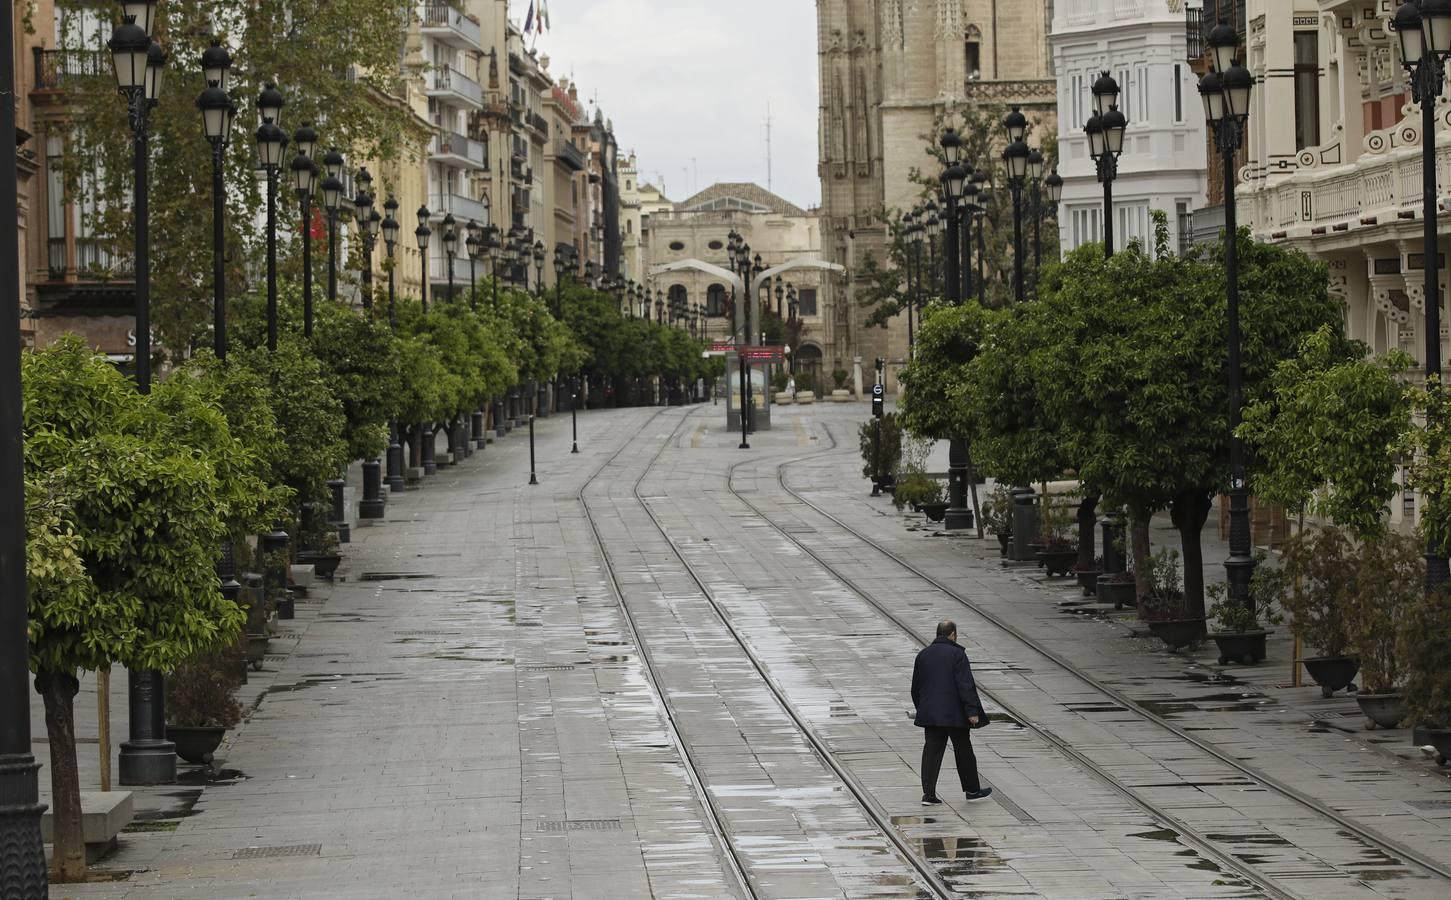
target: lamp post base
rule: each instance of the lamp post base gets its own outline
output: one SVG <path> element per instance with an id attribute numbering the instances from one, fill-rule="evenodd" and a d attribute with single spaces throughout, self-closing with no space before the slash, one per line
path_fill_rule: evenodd
<path id="1" fill-rule="evenodd" d="M 163 785 L 176 783 L 177 769 L 175 746 L 172 742 L 163 740 L 124 741 L 120 746 L 118 765 L 118 784 L 129 786 Z"/>
<path id="2" fill-rule="evenodd" d="M 359 506 L 360 519 L 380 519 L 385 516 L 386 502 L 382 495 L 381 466 L 379 459 L 373 458 L 362 462 L 363 491 L 364 497 Z"/>
<path id="3" fill-rule="evenodd" d="M 130 739 L 120 745 L 118 774 L 120 784 L 129 786 L 175 784 L 177 767 L 174 743 L 165 740 L 165 687 L 163 674 L 156 671 L 129 671 L 128 676 L 128 703 L 130 707 Z"/>
<path id="4" fill-rule="evenodd" d="M 485 434 L 484 415 L 482 409 L 472 412 L 471 419 L 471 432 L 474 449 L 481 451 L 485 449 L 487 442 Z"/>

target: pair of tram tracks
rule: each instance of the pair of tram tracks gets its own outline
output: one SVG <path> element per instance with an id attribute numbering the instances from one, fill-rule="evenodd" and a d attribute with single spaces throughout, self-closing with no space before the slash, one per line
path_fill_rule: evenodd
<path id="1" fill-rule="evenodd" d="M 880 831 L 901 858 L 920 878 L 919 887 L 940 900 L 947 900 L 959 896 L 929 862 L 918 854 L 892 823 L 889 814 L 839 759 L 827 743 L 799 713 L 766 665 L 737 629 L 715 595 L 678 548 L 639 489 L 668 447 L 674 444 L 682 426 L 690 419 L 688 411 L 651 457 L 630 489 L 633 500 L 640 506 L 731 637 L 741 649 L 784 713 L 790 718 L 819 760 L 837 776 L 859 805 L 866 818 Z M 722 848 L 723 857 L 745 895 L 754 899 L 760 896 L 732 839 L 724 814 L 707 787 L 681 730 L 677 715 L 659 677 L 653 655 L 631 613 L 614 562 L 603 541 L 601 530 L 584 496 L 586 491 L 632 443 L 627 440 L 581 487 L 575 496 L 589 525 L 613 594 L 639 654 L 646 674 L 660 703 L 673 741 L 691 781 L 705 807 L 711 831 Z M 646 422 L 646 428 L 660 416 L 659 412 Z"/>
<path id="2" fill-rule="evenodd" d="M 949 586 L 791 488 L 786 479 L 787 468 L 820 456 L 820 452 L 776 462 L 776 482 L 784 493 L 903 570 L 1128 711 L 1221 762 L 1262 787 L 1289 800 L 1367 844 L 1434 878 L 1451 881 L 1451 867 L 1376 831 L 1257 768 L 1243 762 L 1223 750 L 1138 704 L 1131 696 L 1097 678 L 994 613 L 983 608 Z M 1235 872 L 1272 898 L 1302 898 L 1308 896 L 1283 886 L 1275 876 L 1221 846 L 1204 832 L 1117 781 L 1110 772 L 1046 728 L 1035 725 L 1004 699 L 980 687 L 990 698 L 1022 724 L 1144 812 L 1175 828 L 1195 849 Z M 793 533 L 782 527 L 733 485 L 735 471 L 760 460 L 744 460 L 729 467 L 726 488 L 741 503 L 909 638 L 924 643 L 931 640 Z M 823 423 L 830 445 L 821 449 L 830 454 L 838 445 L 835 434 Z"/>

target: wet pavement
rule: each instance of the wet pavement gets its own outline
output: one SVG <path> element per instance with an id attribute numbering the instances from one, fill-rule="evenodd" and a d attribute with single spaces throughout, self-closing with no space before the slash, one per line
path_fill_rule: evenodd
<path id="1" fill-rule="evenodd" d="M 777 409 L 775 428 L 739 451 L 718 407 L 594 412 L 581 416 L 581 455 L 570 455 L 567 415 L 539 421 L 540 486 L 527 487 L 527 441 L 517 432 L 390 501 L 385 522 L 354 530 L 337 583 L 314 591 L 245 692 L 252 714 L 230 737 L 215 776 L 193 770 L 182 785 L 139 792 L 142 818 L 103 867 L 125 880 L 53 888 L 52 897 L 798 898 L 1037 897 L 1447 897 L 1451 882 L 1392 852 L 1397 845 L 1451 868 L 1451 781 L 1408 747 L 1405 731 L 1359 732 L 1353 701 L 1286 686 L 1288 650 L 1272 641 L 1270 662 L 1248 668 L 1213 666 L 1213 651 L 1172 654 L 1133 634 L 1131 614 L 1082 603 L 1064 583 L 998 564 L 995 541 L 942 535 L 867 493 L 854 443 L 865 404 Z M 966 804 L 948 762 L 939 786 L 945 805 L 923 808 L 917 776 L 922 733 L 911 725 L 908 688 L 917 639 L 945 615 L 958 619 L 996 721 L 974 738 L 990 800 Z M 967 597 L 976 613 L 874 550 L 865 536 Z M 1305 807 L 1255 773 L 1331 807 L 1342 822 Z M 124 675 L 111 718 L 124 729 Z M 1065 660 L 1105 684 L 1098 688 L 1064 669 Z M 1390 851 L 1354 832 L 1359 826 L 1386 838 Z M 1186 740 L 1189 731 L 1243 767 Z"/>

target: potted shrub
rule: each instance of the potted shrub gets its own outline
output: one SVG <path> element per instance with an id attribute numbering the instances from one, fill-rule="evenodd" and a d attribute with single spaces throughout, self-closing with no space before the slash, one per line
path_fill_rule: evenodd
<path id="1" fill-rule="evenodd" d="M 874 484 L 874 494 L 880 491 L 891 491 L 895 484 L 895 473 L 899 468 L 902 452 L 902 430 L 895 413 L 886 413 L 881 419 L 871 418 L 859 427 L 859 447 L 864 464 L 863 476 L 872 480 Z"/>
<path id="2" fill-rule="evenodd" d="M 1011 495 L 1005 486 L 1000 483 L 995 485 L 993 491 L 983 505 L 981 510 L 985 527 L 998 537 L 1001 555 L 1006 558 L 1012 537 L 1011 522 Z"/>
<path id="3" fill-rule="evenodd" d="M 311 565 L 316 576 L 331 580 L 340 564 L 342 556 L 339 550 L 339 543 L 337 533 L 329 531 L 320 531 L 318 535 L 312 539 L 311 545 L 318 549 L 298 551 L 297 557 L 299 564 Z"/>
<path id="4" fill-rule="evenodd" d="M 1151 632 L 1174 651 L 1201 641 L 1207 633 L 1205 617 L 1193 615 L 1184 591 L 1178 551 L 1165 549 L 1148 558 L 1148 590 L 1138 605 L 1139 618 L 1147 623 Z"/>
<path id="5" fill-rule="evenodd" d="M 1340 689 L 1355 689 L 1352 683 L 1361 663 L 1350 653 L 1350 643 L 1344 620 L 1344 597 L 1354 594 L 1359 552 L 1348 529 L 1326 526 L 1309 528 L 1290 539 L 1285 548 L 1284 568 L 1291 581 L 1283 603 L 1290 616 L 1292 629 L 1304 645 L 1317 649 L 1318 655 L 1301 659 L 1306 669 L 1327 699 Z"/>
<path id="6" fill-rule="evenodd" d="M 231 663 L 234 647 L 195 656 L 177 667 L 166 679 L 167 739 L 175 743 L 177 755 L 187 762 L 200 765 L 210 763 L 228 728 L 234 727 L 241 719 L 242 710 L 234 695 L 240 682 Z"/>
<path id="7" fill-rule="evenodd" d="M 1451 641 L 1446 640 L 1451 631 L 1451 590 L 1444 585 L 1437 590 L 1420 593 L 1404 612 L 1397 642 L 1397 653 L 1404 668 L 1403 683 L 1404 702 L 1407 711 L 1438 752 L 1437 763 L 1444 765 L 1451 756 Z"/>
<path id="8" fill-rule="evenodd" d="M 1387 533 L 1377 539 L 1364 542 L 1359 555 L 1359 571 L 1352 590 L 1344 599 L 1344 624 L 1352 650 L 1360 663 L 1361 689 L 1356 695 L 1357 703 L 1367 718 L 1367 727 L 1397 727 L 1406 716 L 1401 687 L 1401 666 L 1397 642 L 1407 611 L 1417 603 L 1424 592 L 1425 567 L 1420 542 L 1409 536 Z"/>
<path id="9" fill-rule="evenodd" d="M 1232 661 L 1247 665 L 1255 664 L 1264 659 L 1266 639 L 1270 632 L 1264 625 L 1279 624 L 1283 619 L 1280 612 L 1289 579 L 1282 569 L 1264 565 L 1264 553 L 1259 553 L 1250 586 L 1251 605 L 1247 606 L 1234 602 L 1229 598 L 1226 583 L 1220 582 L 1210 585 L 1207 592 L 1212 602 L 1209 613 L 1219 627 L 1210 633 L 1219 650 L 1219 664 L 1224 665 Z"/>
<path id="10" fill-rule="evenodd" d="M 1054 501 L 1052 497 L 1045 497 L 1042 506 L 1041 526 L 1042 545 L 1037 554 L 1040 565 L 1044 567 L 1049 577 L 1069 575 L 1076 564 L 1078 552 L 1076 542 L 1069 537 L 1067 517 L 1063 505 Z"/>

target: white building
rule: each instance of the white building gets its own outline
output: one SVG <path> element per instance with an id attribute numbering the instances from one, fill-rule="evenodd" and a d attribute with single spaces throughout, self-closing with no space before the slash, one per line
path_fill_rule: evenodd
<path id="1" fill-rule="evenodd" d="M 1151 209 L 1165 212 L 1175 248 L 1190 240 L 1192 210 L 1205 204 L 1206 164 L 1205 122 L 1196 88 L 1197 79 L 1188 61 L 1184 4 L 1162 0 L 1061 0 L 1055 5 L 1049 40 L 1056 74 L 1060 173 L 1064 182 L 1059 214 L 1060 244 L 1065 253 L 1081 245 L 1103 240 L 1103 192 L 1083 128 L 1092 112 L 1091 86 L 1103 71 L 1110 71 L 1121 89 L 1120 109 L 1129 121 L 1113 187 L 1115 249 L 1121 249 L 1136 238 L 1152 246 Z"/>

